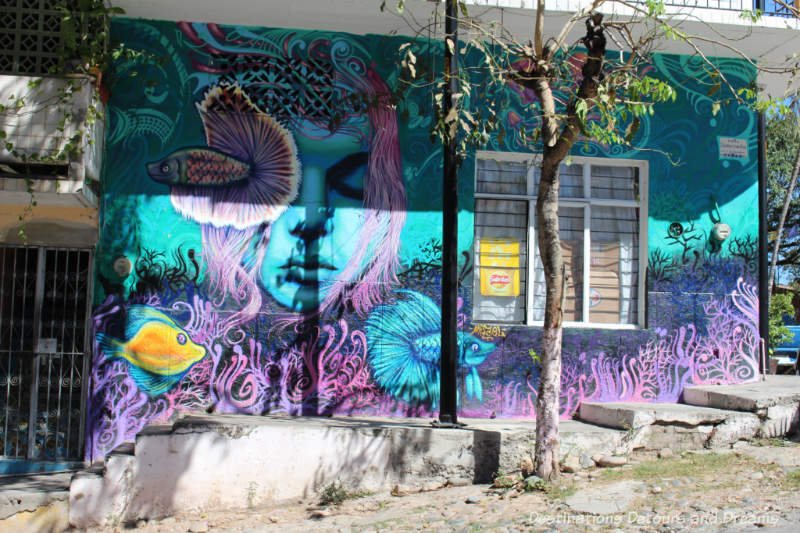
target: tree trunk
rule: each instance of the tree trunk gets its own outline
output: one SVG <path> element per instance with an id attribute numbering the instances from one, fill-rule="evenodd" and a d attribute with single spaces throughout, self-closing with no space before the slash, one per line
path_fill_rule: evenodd
<path id="1" fill-rule="evenodd" d="M 559 474 L 559 433 L 558 428 L 560 404 L 561 350 L 562 342 L 563 260 L 559 234 L 558 215 L 559 165 L 561 161 L 553 151 L 546 149 L 542 165 L 542 170 L 536 205 L 538 247 L 545 274 L 546 292 L 545 313 L 542 337 L 540 381 L 536 406 L 536 439 L 535 454 L 536 474 L 547 481 Z"/>
<path id="2" fill-rule="evenodd" d="M 776 230 L 776 235 L 770 267 L 770 278 L 768 286 L 768 293 L 770 299 L 771 297 L 775 280 L 778 255 L 780 247 L 783 229 L 788 212 L 792 199 L 793 193 L 800 170 L 800 147 L 799 145 L 789 187 L 784 202 L 778 226 Z"/>
<path id="3" fill-rule="evenodd" d="M 596 97 L 605 53 L 605 41 L 601 14 L 594 14 L 586 20 L 587 32 L 583 42 L 587 49 L 587 58 L 582 68 L 582 79 L 575 99 L 568 105 L 565 123 L 559 134 L 554 101 L 546 68 L 538 67 L 536 60 L 528 62 L 525 71 L 518 72 L 514 79 L 519 83 L 534 90 L 540 103 L 542 112 L 543 152 L 540 181 L 536 204 L 537 238 L 540 257 L 543 265 L 546 285 L 545 313 L 542 336 L 540 380 L 536 408 L 535 474 L 545 480 L 551 480 L 559 475 L 559 429 L 561 360 L 564 280 L 563 260 L 558 225 L 559 166 L 570 151 L 578 136 L 580 124 L 576 111 L 577 99 L 590 100 Z"/>

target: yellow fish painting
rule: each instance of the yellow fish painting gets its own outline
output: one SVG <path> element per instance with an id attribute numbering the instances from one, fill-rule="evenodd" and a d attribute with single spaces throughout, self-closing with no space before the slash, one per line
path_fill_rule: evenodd
<path id="1" fill-rule="evenodd" d="M 109 359 L 123 359 L 128 362 L 130 375 L 140 389 L 152 397 L 165 393 L 178 383 L 191 367 L 206 355 L 206 349 L 192 341 L 187 332 L 178 326 L 170 317 L 150 307 L 139 305 L 133 305 L 127 308 L 127 322 L 124 341 L 99 333 L 97 337 L 100 348 Z"/>

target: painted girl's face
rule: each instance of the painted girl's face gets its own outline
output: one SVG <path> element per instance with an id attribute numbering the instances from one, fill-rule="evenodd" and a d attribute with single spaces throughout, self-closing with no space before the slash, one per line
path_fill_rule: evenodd
<path id="1" fill-rule="evenodd" d="M 283 306 L 297 312 L 308 312 L 316 310 L 324 299 L 330 283 L 341 278 L 342 273 L 357 250 L 363 218 L 364 183 L 369 154 L 366 150 L 364 139 L 369 124 L 365 116 L 350 119 L 346 124 L 348 132 L 331 133 L 326 129 L 304 122 L 295 129 L 295 137 L 302 175 L 297 198 L 271 226 L 270 239 L 261 270 L 261 284 L 269 294 Z"/>

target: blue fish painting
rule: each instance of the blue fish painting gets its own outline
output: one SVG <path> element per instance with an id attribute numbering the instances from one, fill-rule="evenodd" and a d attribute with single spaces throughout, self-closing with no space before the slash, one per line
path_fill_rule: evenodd
<path id="1" fill-rule="evenodd" d="M 380 386 L 395 398 L 412 405 L 437 405 L 439 401 L 441 342 L 440 337 L 441 313 L 439 307 L 428 297 L 412 291 L 398 291 L 407 297 L 392 305 L 380 305 L 370 315 L 366 324 L 366 333 L 368 344 L 368 356 L 374 378 Z M 465 383 L 467 396 L 478 401 L 482 401 L 482 385 L 477 368 L 495 349 L 495 345 L 483 341 L 465 332 L 458 332 L 458 366 L 466 371 Z"/>
<path id="2" fill-rule="evenodd" d="M 132 305 L 127 310 L 127 319 L 124 341 L 98 332 L 97 337 L 100 349 L 110 359 L 123 359 L 129 364 L 129 374 L 139 388 L 152 397 L 162 394 L 173 388 L 195 363 L 205 357 L 206 349 L 192 341 L 187 332 L 178 326 L 170 317 L 159 311 L 143 305 Z"/>

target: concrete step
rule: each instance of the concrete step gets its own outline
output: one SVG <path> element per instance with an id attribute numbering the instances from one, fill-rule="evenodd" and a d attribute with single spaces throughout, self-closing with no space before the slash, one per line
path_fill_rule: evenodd
<path id="1" fill-rule="evenodd" d="M 523 462 L 532 458 L 536 423 L 528 420 L 502 420 L 468 419 L 466 428 L 433 428 L 429 419 L 349 418 L 225 415 L 186 416 L 169 428 L 151 427 L 138 434 L 134 455 L 110 454 L 102 476 L 79 476 L 73 480 L 70 497 L 70 524 L 79 528 L 167 516 L 177 512 L 200 511 L 223 508 L 239 509 L 282 500 L 313 497 L 320 489 L 337 480 L 349 490 L 408 491 L 431 489 L 450 484 L 490 482 L 498 470 L 517 471 Z M 577 421 L 561 422 L 561 457 L 615 453 L 625 437 L 624 431 L 588 425 Z"/>
<path id="2" fill-rule="evenodd" d="M 761 425 L 758 436 L 767 438 L 784 436 L 796 432 L 800 427 L 800 376 L 784 375 L 767 375 L 764 380 L 747 384 L 731 385 L 692 386 L 684 389 L 683 400 L 686 404 L 753 413 L 761 418 Z"/>
<path id="3" fill-rule="evenodd" d="M 756 414 L 679 404 L 655 403 L 600 403 L 586 402 L 581 404 L 579 411 L 579 419 L 585 422 L 612 428 L 624 429 L 629 433 L 628 442 L 631 448 L 659 449 L 668 447 L 674 450 L 696 449 L 706 447 L 727 447 L 738 441 L 756 437 L 762 421 Z"/>
<path id="4" fill-rule="evenodd" d="M 112 450 L 109 455 L 113 454 L 116 455 L 135 455 L 135 442 L 124 442 Z"/>
<path id="5" fill-rule="evenodd" d="M 788 375 L 766 375 L 764 381 L 756 381 L 751 383 L 735 385 L 719 385 L 689 386 L 684 389 L 683 400 L 686 404 L 757 413 L 762 413 L 770 407 L 777 405 L 788 405 L 800 403 L 800 376 Z"/>

